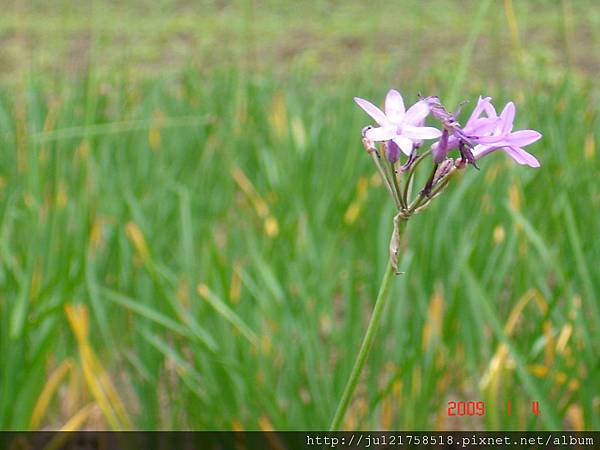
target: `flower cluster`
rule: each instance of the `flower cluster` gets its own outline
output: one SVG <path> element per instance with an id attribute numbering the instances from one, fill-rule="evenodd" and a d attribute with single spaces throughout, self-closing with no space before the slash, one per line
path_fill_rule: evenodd
<path id="1" fill-rule="evenodd" d="M 434 160 L 438 164 L 444 160 L 451 149 L 461 149 L 461 159 L 470 164 L 495 150 L 502 149 L 518 163 L 534 167 L 540 167 L 539 160 L 521 148 L 540 139 L 542 134 L 533 130 L 512 131 L 515 114 L 515 106 L 513 102 L 509 102 L 498 117 L 490 97 L 480 97 L 471 115 L 463 128 L 457 120 L 458 113 L 448 113 L 437 97 L 428 97 L 422 99 L 406 110 L 402 96 L 398 91 L 391 89 L 385 98 L 385 113 L 366 99 L 354 98 L 355 102 L 378 123 L 379 127 L 367 129 L 364 137 L 372 141 L 381 141 L 386 143 L 386 159 L 394 164 L 398 159 L 398 148 L 409 157 L 422 145 L 422 140 L 441 138 L 430 147 Z M 425 118 L 430 114 L 441 122 L 442 130 L 424 126 Z"/>
<path id="2" fill-rule="evenodd" d="M 498 116 L 490 97 L 480 98 L 464 126 L 457 120 L 461 109 L 451 114 L 435 96 L 421 98 L 407 110 L 400 92 L 391 89 L 385 98 L 384 111 L 365 99 L 354 98 L 355 102 L 374 119 L 378 127 L 368 126 L 363 129 L 363 145 L 372 156 L 378 170 L 399 211 L 394 221 L 394 232 L 390 246 L 390 255 L 395 269 L 399 242 L 395 242 L 399 222 L 408 220 L 411 215 L 425 208 L 446 186 L 454 173 L 470 164 L 477 168 L 477 160 L 496 150 L 502 150 L 517 163 L 535 168 L 540 166 L 539 160 L 522 148 L 542 138 L 541 134 L 533 130 L 513 131 L 515 104 L 509 101 Z M 417 168 L 430 154 L 433 161 L 433 167 L 425 184 L 415 198 L 411 198 L 412 186 Z M 425 120 L 430 115 L 440 123 L 439 128 L 425 126 Z M 425 140 L 435 140 L 426 152 L 418 153 Z M 448 157 L 454 149 L 458 151 L 456 159 Z M 401 152 L 407 157 L 405 161 L 401 162 Z M 375 145 L 380 142 L 380 149 Z"/>

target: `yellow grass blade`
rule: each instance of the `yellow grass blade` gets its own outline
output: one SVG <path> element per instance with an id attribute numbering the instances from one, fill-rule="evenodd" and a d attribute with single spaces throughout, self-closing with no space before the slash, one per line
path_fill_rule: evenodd
<path id="1" fill-rule="evenodd" d="M 522 316 L 524 309 L 530 301 L 534 300 L 543 314 L 547 309 L 547 305 L 540 292 L 535 289 L 530 289 L 521 297 L 511 312 L 505 326 L 505 333 L 507 337 L 511 336 L 519 320 Z M 505 344 L 501 343 L 498 348 L 494 356 L 491 360 L 486 371 L 480 383 L 480 389 L 485 390 L 490 387 L 497 388 L 498 376 L 502 368 L 505 364 L 508 353 L 508 349 Z"/>
<path id="2" fill-rule="evenodd" d="M 65 310 L 71 327 L 77 340 L 83 373 L 88 386 L 97 403 L 112 429 L 118 430 L 131 429 L 131 423 L 127 416 L 122 402 L 107 374 L 95 355 L 88 341 L 89 323 L 87 309 L 82 305 L 73 306 L 71 305 L 66 305 Z"/>
<path id="3" fill-rule="evenodd" d="M 94 408 L 95 404 L 90 403 L 80 410 L 60 428 L 60 432 L 78 431 L 89 417 Z M 67 442 L 73 436 L 68 433 L 56 433 L 44 450 L 58 450 L 66 447 Z"/>
<path id="4" fill-rule="evenodd" d="M 287 134 L 287 125 L 288 121 L 287 116 L 287 110 L 284 96 L 281 92 L 275 95 L 269 116 L 269 121 L 274 134 L 276 138 L 281 140 L 285 138 Z"/>
<path id="5" fill-rule="evenodd" d="M 241 189 L 251 202 L 257 214 L 264 222 L 264 232 L 269 237 L 276 237 L 279 233 L 279 227 L 277 219 L 270 213 L 269 208 L 265 200 L 261 196 L 251 182 L 240 168 L 234 165 L 230 170 L 231 175 Z"/>
<path id="6" fill-rule="evenodd" d="M 512 0 L 504 0 L 504 7 L 505 13 L 511 36 L 512 42 L 514 48 L 515 54 L 518 64 L 522 64 L 522 56 L 521 45 L 518 28 L 516 16 L 514 11 L 513 4 Z"/>
<path id="7" fill-rule="evenodd" d="M 272 424 L 266 416 L 261 416 L 258 420 L 259 426 L 262 431 L 266 433 L 265 435 L 268 443 L 269 447 L 274 450 L 283 450 L 286 448 L 276 434 L 270 432 L 274 431 Z"/>
<path id="8" fill-rule="evenodd" d="M 233 166 L 230 171 L 231 175 L 245 195 L 250 199 L 259 217 L 266 218 L 269 214 L 269 209 L 267 204 L 257 191 L 252 183 L 238 166 Z"/>
<path id="9" fill-rule="evenodd" d="M 436 343 L 441 333 L 442 322 L 444 305 L 444 301 L 441 287 L 438 284 L 430 300 L 427 317 L 429 318 L 425 323 L 422 334 L 422 346 L 424 351 L 428 351 L 431 345 Z"/>
<path id="10" fill-rule="evenodd" d="M 369 180 L 365 177 L 361 177 L 357 184 L 356 191 L 356 195 L 354 199 L 349 206 L 344 215 L 344 222 L 350 225 L 356 221 L 360 214 L 363 205 L 366 199 L 368 194 Z"/>
<path id="11" fill-rule="evenodd" d="M 242 284 L 241 279 L 241 273 L 240 264 L 236 261 L 234 261 L 230 287 L 229 292 L 230 303 L 237 304 L 240 300 Z"/>
<path id="12" fill-rule="evenodd" d="M 569 340 L 572 334 L 573 327 L 570 323 L 566 323 L 561 331 L 557 340 L 556 349 L 557 353 L 564 354 L 566 348 Z"/>
<path id="13" fill-rule="evenodd" d="M 72 417 L 61 427 L 59 431 L 63 432 L 74 431 L 80 430 L 84 423 L 88 419 L 96 405 L 93 403 L 89 403 L 80 410 Z"/>
<path id="14" fill-rule="evenodd" d="M 594 159 L 595 153 L 595 143 L 594 136 L 592 133 L 588 133 L 585 139 L 584 146 L 584 153 L 585 159 L 590 160 Z"/>
<path id="15" fill-rule="evenodd" d="M 32 413 L 29 426 L 30 429 L 34 430 L 38 429 L 47 410 L 48 406 L 58 387 L 65 376 L 74 369 L 73 361 L 69 358 L 67 358 L 52 372 L 40 394 Z"/>
<path id="16" fill-rule="evenodd" d="M 133 222 L 129 222 L 126 226 L 126 232 L 127 236 L 133 244 L 140 258 L 144 263 L 148 261 L 149 257 L 149 252 L 147 244 L 143 234 L 141 230 L 138 225 Z"/>

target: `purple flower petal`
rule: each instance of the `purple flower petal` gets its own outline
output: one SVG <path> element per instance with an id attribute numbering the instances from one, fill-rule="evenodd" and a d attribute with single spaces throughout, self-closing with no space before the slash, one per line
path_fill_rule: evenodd
<path id="1" fill-rule="evenodd" d="M 405 124 L 402 128 L 402 135 L 407 137 L 411 139 L 434 139 L 439 137 L 443 134 L 439 129 L 431 127 L 417 127 L 409 124 Z"/>
<path id="2" fill-rule="evenodd" d="M 400 123 L 404 119 L 405 113 L 405 108 L 402 96 L 398 91 L 392 89 L 386 94 L 385 105 L 385 114 L 389 120 L 393 123 Z"/>
<path id="3" fill-rule="evenodd" d="M 513 146 L 503 148 L 508 155 L 512 158 L 518 163 L 523 165 L 527 165 L 534 168 L 540 167 L 539 161 L 532 155 L 521 148 Z"/>
<path id="4" fill-rule="evenodd" d="M 514 146 L 518 147 L 522 147 L 530 144 L 538 140 L 542 137 L 541 133 L 533 130 L 521 130 L 512 133 L 505 139 Z"/>
<path id="5" fill-rule="evenodd" d="M 393 140 L 400 148 L 404 154 L 408 156 L 412 153 L 413 147 L 413 142 L 408 138 L 404 136 L 396 136 Z"/>
<path id="6" fill-rule="evenodd" d="M 480 96 L 476 107 L 473 113 L 474 116 L 477 111 L 477 117 L 479 117 L 483 111 L 485 112 L 489 118 L 496 118 L 497 116 L 496 110 L 491 102 L 491 97 L 487 97 L 483 98 Z"/>
<path id="7" fill-rule="evenodd" d="M 424 122 L 424 120 L 429 113 L 430 109 L 426 101 L 421 100 L 409 108 L 406 112 L 405 119 L 404 117 L 405 122 L 412 125 L 419 126 Z"/>
<path id="8" fill-rule="evenodd" d="M 494 131 L 498 124 L 499 120 L 498 118 L 479 118 L 481 119 L 474 120 L 467 126 L 465 126 L 463 130 L 467 135 L 475 137 L 481 137 L 491 133 Z"/>
<path id="9" fill-rule="evenodd" d="M 500 149 L 504 151 L 517 163 L 523 165 L 527 165 L 535 168 L 540 167 L 539 161 L 532 155 L 519 147 L 513 146 L 505 142 L 501 142 L 493 145 L 477 145 L 473 150 L 473 157 L 477 160 L 493 151 Z"/>
<path id="10" fill-rule="evenodd" d="M 488 102 L 484 104 L 484 110 L 486 114 L 487 114 L 489 118 L 498 118 L 498 115 L 494 106 L 491 102 L 491 97 L 485 97 L 487 98 L 483 100 L 488 100 Z"/>
<path id="11" fill-rule="evenodd" d="M 498 147 L 493 145 L 477 145 L 473 148 L 472 152 L 474 159 L 477 160 L 497 149 L 498 149 Z"/>
<path id="12" fill-rule="evenodd" d="M 464 128 L 468 129 L 474 126 L 480 119 L 481 114 L 485 111 L 489 117 L 496 117 L 495 109 L 493 107 L 490 102 L 492 97 L 487 97 L 483 98 L 480 96 L 478 100 L 477 104 L 473 111 Z"/>
<path id="13" fill-rule="evenodd" d="M 502 135 L 494 135 L 490 136 L 483 136 L 477 137 L 476 142 L 477 142 L 481 144 L 499 144 L 500 142 L 504 142 L 506 138 L 506 136 Z"/>
<path id="14" fill-rule="evenodd" d="M 397 135 L 397 127 L 393 126 L 385 126 L 377 128 L 372 128 L 366 131 L 365 135 L 367 139 L 374 141 L 384 141 L 389 140 L 393 138 Z"/>
<path id="15" fill-rule="evenodd" d="M 389 121 L 383 112 L 378 107 L 374 105 L 370 102 L 362 98 L 354 97 L 354 101 L 381 126 L 389 125 Z"/>
<path id="16" fill-rule="evenodd" d="M 502 112 L 500 116 L 502 120 L 500 125 L 502 134 L 507 134 L 512 130 L 515 113 L 515 106 L 513 102 L 509 102 L 505 107 Z"/>

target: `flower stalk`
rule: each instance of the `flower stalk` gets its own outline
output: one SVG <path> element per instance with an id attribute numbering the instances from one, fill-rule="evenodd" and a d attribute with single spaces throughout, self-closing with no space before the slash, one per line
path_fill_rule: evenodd
<path id="1" fill-rule="evenodd" d="M 379 324 L 389 297 L 389 291 L 391 287 L 394 273 L 395 271 L 391 263 L 389 263 L 384 274 L 370 321 L 359 351 L 355 361 L 349 378 L 344 389 L 343 393 L 328 431 L 334 431 L 338 430 L 345 415 L 357 385 L 368 355 L 372 346 Z"/>
<path id="2" fill-rule="evenodd" d="M 461 126 L 458 117 L 462 103 L 455 113 L 450 113 L 436 96 L 422 98 L 406 111 L 400 92 L 391 89 L 386 96 L 384 112 L 367 100 L 355 98 L 355 102 L 376 121 L 379 127 L 368 126 L 363 129 L 363 146 L 372 157 L 378 171 L 395 204 L 397 211 L 393 221 L 393 230 L 389 245 L 389 260 L 365 335 L 330 426 L 330 431 L 338 431 L 345 416 L 371 348 L 388 299 L 394 274 L 398 274 L 399 259 L 404 245 L 404 232 L 411 216 L 427 208 L 447 187 L 457 171 L 471 165 L 476 168 L 478 159 L 496 150 L 502 150 L 518 163 L 532 167 L 539 167 L 538 159 L 521 148 L 540 139 L 542 134 L 533 130 L 512 131 L 516 107 L 510 101 L 498 116 L 489 97 L 479 97 L 477 104 L 465 126 Z M 431 155 L 433 164 L 423 187 L 411 198 L 417 170 L 425 159 Z M 442 129 L 424 126 L 426 117 L 430 114 L 439 121 Z M 439 139 L 419 156 L 418 151 L 426 139 Z M 455 160 L 447 156 L 455 149 L 459 154 Z M 407 157 L 405 162 L 400 161 L 401 152 Z M 375 142 L 382 142 L 378 152 Z M 405 178 L 403 185 L 400 178 Z"/>

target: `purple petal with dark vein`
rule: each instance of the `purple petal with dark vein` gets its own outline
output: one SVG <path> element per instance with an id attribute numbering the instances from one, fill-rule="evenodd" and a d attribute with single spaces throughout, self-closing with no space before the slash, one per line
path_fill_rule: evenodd
<path id="1" fill-rule="evenodd" d="M 497 144 L 498 147 L 500 142 L 505 142 L 506 137 L 508 136 L 502 135 L 495 135 L 497 136 L 491 135 L 493 136 L 481 136 L 476 139 L 478 143 L 485 144 Z"/>

